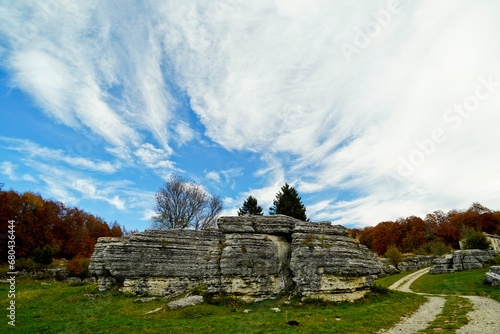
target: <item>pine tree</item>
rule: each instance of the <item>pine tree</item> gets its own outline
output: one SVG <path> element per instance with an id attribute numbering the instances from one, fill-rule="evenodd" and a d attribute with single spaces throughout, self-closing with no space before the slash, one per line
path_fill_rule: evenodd
<path id="1" fill-rule="evenodd" d="M 262 207 L 258 205 L 257 199 L 250 195 L 244 202 L 242 207 L 238 210 L 238 216 L 253 215 L 263 215 L 263 209 Z"/>
<path id="2" fill-rule="evenodd" d="M 269 208 L 270 215 L 283 214 L 300 220 L 307 221 L 306 212 L 306 207 L 302 204 L 301 199 L 298 195 L 297 191 L 286 183 L 277 194 L 275 199 L 273 202 L 273 206 Z"/>

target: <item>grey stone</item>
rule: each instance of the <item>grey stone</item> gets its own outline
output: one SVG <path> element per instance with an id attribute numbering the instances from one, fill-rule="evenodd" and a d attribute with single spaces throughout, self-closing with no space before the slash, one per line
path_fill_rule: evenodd
<path id="1" fill-rule="evenodd" d="M 205 301 L 204 300 L 202 296 L 194 295 L 192 296 L 191 296 L 176 300 L 169 303 L 166 305 L 171 309 L 182 308 L 201 304 Z"/>
<path id="2" fill-rule="evenodd" d="M 75 277 L 69 277 L 64 280 L 64 282 L 72 284 L 77 284 L 82 282 L 81 278 Z"/>
<path id="3" fill-rule="evenodd" d="M 150 297 L 148 298 L 142 298 L 136 299 L 135 298 L 134 303 L 145 303 L 157 300 L 159 298 L 155 297 Z"/>
<path id="4" fill-rule="evenodd" d="M 98 277 L 99 290 L 105 290 L 118 283 L 122 292 L 145 293 L 169 299 L 203 285 L 209 293 L 230 293 L 246 301 L 264 300 L 287 290 L 307 296 L 335 301 L 352 300 L 362 297 L 369 289 L 375 278 L 385 270 L 377 256 L 364 246 L 358 244 L 348 236 L 347 228 L 327 222 L 314 223 L 302 221 L 281 215 L 270 216 L 220 217 L 218 223 L 219 229 L 209 231 L 179 230 L 148 230 L 122 238 L 99 238 L 89 268 L 92 274 Z"/>
<path id="5" fill-rule="evenodd" d="M 471 249 L 469 250 L 456 250 L 453 254 L 434 260 L 435 266 L 430 268 L 429 274 L 437 274 L 450 273 L 454 272 L 458 270 L 467 270 L 479 268 L 482 268 L 483 264 L 487 262 L 491 258 L 495 257 L 496 253 L 490 250 L 485 250 Z"/>
<path id="6" fill-rule="evenodd" d="M 94 300 L 97 298 L 101 298 L 102 296 L 103 295 L 91 294 L 84 294 L 84 297 Z"/>
<path id="7" fill-rule="evenodd" d="M 145 315 L 150 314 L 156 313 L 162 310 L 162 307 L 158 307 L 160 308 L 157 308 L 153 310 L 146 312 Z"/>
<path id="8" fill-rule="evenodd" d="M 487 283 L 488 283 L 493 286 L 500 286 L 500 266 L 491 266 L 490 269 L 491 270 L 487 273 L 485 278 Z"/>

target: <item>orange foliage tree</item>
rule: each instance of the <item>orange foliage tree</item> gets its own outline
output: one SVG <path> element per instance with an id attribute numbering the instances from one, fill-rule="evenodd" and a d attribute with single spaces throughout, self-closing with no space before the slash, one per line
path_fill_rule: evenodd
<path id="1" fill-rule="evenodd" d="M 57 257 L 71 258 L 75 256 L 90 257 L 98 237 L 105 237 L 109 236 L 120 237 L 124 234 L 121 228 L 115 221 L 111 227 L 102 219 L 87 213 L 77 208 L 67 208 L 63 203 L 43 199 L 40 195 L 29 192 L 21 194 L 14 191 L 3 191 L 0 184 L 0 249 L 5 255 L 8 220 L 15 220 L 16 246 L 16 257 L 29 257 L 36 248 L 41 249 L 48 245 Z"/>
<path id="2" fill-rule="evenodd" d="M 399 219 L 395 222 L 389 221 L 379 223 L 375 226 L 371 226 L 360 229 L 354 229 L 350 230 L 351 236 L 357 239 L 361 244 L 365 245 L 373 251 L 380 255 L 384 255 L 389 246 L 392 245 L 406 252 L 414 252 L 421 246 L 427 242 L 436 242 L 441 241 L 457 250 L 459 247 L 459 241 L 464 235 L 472 230 L 475 231 L 500 234 L 500 211 L 493 211 L 485 207 L 478 203 L 473 203 L 469 209 L 460 211 L 456 210 L 452 210 L 445 214 L 443 211 L 435 211 L 426 215 L 425 220 L 415 216 Z"/>

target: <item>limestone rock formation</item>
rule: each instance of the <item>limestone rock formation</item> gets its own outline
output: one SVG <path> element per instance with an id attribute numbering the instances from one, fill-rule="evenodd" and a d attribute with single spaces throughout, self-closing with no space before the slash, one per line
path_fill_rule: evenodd
<path id="1" fill-rule="evenodd" d="M 203 285 L 209 293 L 230 293 L 248 301 L 265 299 L 286 290 L 306 296 L 335 301 L 354 300 L 366 294 L 375 278 L 383 271 L 376 255 L 349 237 L 346 228 L 326 222 L 317 223 L 305 222 L 282 215 L 270 216 L 220 217 L 217 229 L 208 231 L 178 230 L 149 230 L 122 238 L 99 238 L 88 269 L 99 278 L 99 289 L 103 290 L 120 283 L 122 291 L 172 297 Z"/>
<path id="2" fill-rule="evenodd" d="M 454 272 L 458 270 L 468 270 L 478 268 L 482 268 L 483 263 L 485 263 L 496 255 L 495 251 L 487 250 L 469 249 L 471 250 L 458 250 L 451 254 L 445 255 L 445 257 L 438 258 L 434 260 L 435 266 L 431 267 L 429 273 L 432 274 L 437 274 L 450 273 Z"/>
<path id="3" fill-rule="evenodd" d="M 500 286 L 500 266 L 492 266 L 491 265 L 490 270 L 487 274 L 486 272 L 486 282 L 493 286 Z"/>

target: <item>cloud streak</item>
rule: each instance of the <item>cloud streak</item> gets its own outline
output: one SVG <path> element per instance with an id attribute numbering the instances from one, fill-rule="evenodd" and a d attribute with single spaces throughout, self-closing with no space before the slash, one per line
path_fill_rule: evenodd
<path id="1" fill-rule="evenodd" d="M 169 1 L 119 4 L 109 1 L 75 3 L 61 0 L 48 5 L 17 2 L 0 5 L 6 19 L 0 26 L 5 55 L 1 64 L 11 73 L 12 85 L 29 93 L 49 117 L 80 132 L 89 129 L 103 139 L 107 149 L 119 163 L 69 156 L 62 152 L 24 141 L 22 151 L 28 155 L 44 154 L 74 167 L 110 174 L 134 160 L 164 178 L 173 171 L 197 174 L 195 180 L 203 176 L 216 188 L 238 191 L 224 200 L 232 213 L 250 193 L 267 207 L 284 181 L 295 185 L 303 195 L 313 219 L 332 219 L 343 224 L 366 225 L 400 216 L 468 206 L 473 200 L 494 206 L 500 198 L 495 191 L 500 185 L 495 166 L 500 165 L 496 145 L 500 137 L 493 125 L 500 122 L 500 74 L 498 37 L 500 8 L 494 0 L 472 3 L 465 1 L 368 1 L 364 2 L 284 1 L 243 1 L 187 2 Z M 227 152 L 251 152 L 262 158 L 255 170 L 247 172 L 258 182 L 241 184 L 242 170 L 221 169 L 209 164 L 192 172 L 178 162 L 199 142 L 208 142 L 206 149 L 216 146 Z M 83 181 L 72 189 L 82 188 L 82 195 L 101 199 L 122 210 L 127 200 Z M 408 165 L 412 172 L 401 173 Z"/>

